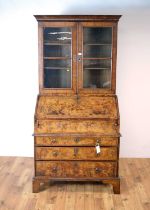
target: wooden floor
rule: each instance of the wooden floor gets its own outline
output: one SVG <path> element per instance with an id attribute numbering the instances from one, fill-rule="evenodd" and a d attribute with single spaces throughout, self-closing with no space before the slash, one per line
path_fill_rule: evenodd
<path id="1" fill-rule="evenodd" d="M 35 194 L 32 193 L 33 160 L 32 158 L 12 157 L 0 157 L 0 210 L 133 210 L 150 210 L 150 159 L 121 159 L 120 162 L 121 190 L 121 195 L 115 195 L 113 194 L 111 186 L 107 185 L 102 185 L 98 183 L 91 184 L 87 183 L 53 183 L 49 186 L 49 184 L 42 186 L 42 192 Z"/>

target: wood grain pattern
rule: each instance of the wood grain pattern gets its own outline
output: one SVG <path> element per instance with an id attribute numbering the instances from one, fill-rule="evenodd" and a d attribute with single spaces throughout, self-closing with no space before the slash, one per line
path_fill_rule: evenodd
<path id="1" fill-rule="evenodd" d="M 100 146 L 117 146 L 118 144 L 118 138 L 116 137 L 103 136 L 93 137 L 76 137 L 68 136 L 64 137 L 54 136 L 36 136 L 35 139 L 35 145 L 38 146 L 95 146 L 97 142 L 98 144 L 99 142 Z"/>
<path id="2" fill-rule="evenodd" d="M 94 133 L 92 134 L 96 133 L 100 135 L 105 135 L 107 132 L 107 135 L 116 135 L 119 133 L 119 129 L 116 121 L 97 120 L 73 120 L 67 119 L 69 120 L 37 120 L 36 124 L 35 125 L 35 134 L 39 133 Z"/>
<path id="3" fill-rule="evenodd" d="M 51 97 L 45 96 L 44 95 L 39 97 L 39 99 L 37 103 L 36 116 L 37 119 L 62 118 L 88 118 L 86 117 L 95 118 L 99 118 L 118 119 L 118 116 L 116 104 L 116 97 L 112 96 L 113 97 L 79 97 L 79 99 L 76 98 L 78 97 L 61 97 L 55 96 Z"/>
<path id="4" fill-rule="evenodd" d="M 3 210 L 59 210 L 57 209 L 65 210 L 68 208 L 75 210 L 81 209 L 84 210 L 133 210 L 150 210 L 150 158 L 121 158 L 120 161 L 121 189 L 121 195 L 114 195 L 112 192 L 112 186 L 109 184 L 102 184 L 99 182 L 69 182 L 44 182 L 44 184 L 40 186 L 40 193 L 36 194 L 32 193 L 32 187 L 31 183 L 33 174 L 33 158 L 17 157 L 8 157 L 0 157 L 0 209 Z"/>
<path id="5" fill-rule="evenodd" d="M 96 148 L 94 147 L 36 147 L 35 152 L 35 153 L 36 160 L 117 160 L 117 148 L 115 147 L 101 147 L 101 151 L 98 155 L 96 152 Z"/>
<path id="6" fill-rule="evenodd" d="M 97 178 L 111 177 L 115 176 L 116 172 L 116 163 L 114 162 L 107 162 L 79 161 L 36 161 L 36 176 L 48 176 L 53 178 L 57 178 L 56 177 L 61 179 L 66 177 L 69 178 L 78 178 L 76 177 L 85 178 L 90 178 L 88 177 Z"/>

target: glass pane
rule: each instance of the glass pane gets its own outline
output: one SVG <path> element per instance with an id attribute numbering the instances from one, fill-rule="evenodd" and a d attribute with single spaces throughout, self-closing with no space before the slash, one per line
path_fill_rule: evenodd
<path id="1" fill-rule="evenodd" d="M 62 45 L 50 45 L 52 46 L 48 45 L 50 46 L 45 46 L 44 49 L 44 57 L 71 57 L 71 50 L 70 46 Z"/>
<path id="2" fill-rule="evenodd" d="M 93 59 L 95 60 L 87 59 L 89 60 L 84 60 L 83 62 L 84 68 L 99 68 L 97 69 L 103 68 L 107 68 L 111 69 L 111 59 L 107 59 L 103 60 Z"/>
<path id="3" fill-rule="evenodd" d="M 84 38 L 84 44 L 102 44 L 100 43 L 105 44 L 112 44 L 112 27 L 85 27 L 83 28 L 84 32 L 83 30 L 84 36 L 83 34 Z"/>
<path id="4" fill-rule="evenodd" d="M 84 27 L 83 30 L 83 87 L 86 88 L 110 88 L 111 86 L 111 74 L 112 58 L 111 60 L 112 54 L 112 27 Z"/>
<path id="5" fill-rule="evenodd" d="M 84 57 L 95 58 L 102 58 L 111 57 L 111 45 L 84 45 L 84 53 L 83 51 Z"/>
<path id="6" fill-rule="evenodd" d="M 86 88 L 110 88 L 111 84 L 111 68 L 109 67 L 104 67 L 100 66 L 99 68 L 99 66 L 95 67 L 91 67 L 87 66 L 89 67 L 84 67 L 83 72 L 83 87 Z"/>
<path id="7" fill-rule="evenodd" d="M 66 44 L 71 44 L 72 35 L 71 28 L 65 27 L 51 27 L 49 28 L 45 28 L 44 31 L 44 43 L 47 44 L 51 43 L 51 44 L 55 43 Z"/>
<path id="8" fill-rule="evenodd" d="M 54 59 L 48 60 L 50 59 L 44 59 L 44 68 L 49 68 L 47 67 L 54 68 L 70 68 L 71 70 L 71 59 L 67 59 L 63 60 L 59 59 Z"/>
<path id="9" fill-rule="evenodd" d="M 71 64 L 71 60 L 72 54 L 71 56 L 72 50 L 72 32 L 71 28 L 65 27 L 49 27 L 44 29 L 44 47 L 43 51 L 44 55 L 44 87 L 47 88 L 71 88 L 71 77 L 72 71 Z"/>
<path id="10" fill-rule="evenodd" d="M 56 68 L 58 69 L 44 69 L 44 84 L 45 88 L 67 88 L 71 87 L 71 71 L 68 69 L 62 69 Z"/>

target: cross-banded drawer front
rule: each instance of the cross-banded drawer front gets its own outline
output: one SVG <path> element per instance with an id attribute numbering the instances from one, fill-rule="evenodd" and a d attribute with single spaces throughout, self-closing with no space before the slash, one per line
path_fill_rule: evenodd
<path id="1" fill-rule="evenodd" d="M 37 120 L 35 126 L 35 134 L 52 133 L 58 134 L 61 133 L 66 134 L 70 133 L 75 134 L 77 133 L 82 134 L 89 133 L 93 133 L 101 135 L 105 135 L 107 132 L 107 135 L 111 135 L 115 136 L 118 135 L 119 129 L 118 125 L 116 121 L 116 120 L 111 121 L 113 120 L 108 121 L 104 120 L 78 120 L 69 119 L 65 120 Z"/>
<path id="2" fill-rule="evenodd" d="M 116 137 L 105 137 L 107 136 L 99 137 L 65 137 L 61 137 L 43 136 L 36 136 L 35 139 L 35 144 L 41 146 L 95 146 L 97 142 L 98 143 L 102 146 L 117 146 L 118 144 L 118 138 Z"/>
<path id="3" fill-rule="evenodd" d="M 78 177 L 79 178 L 84 178 L 89 177 L 96 178 L 111 177 L 116 176 L 116 171 L 117 163 L 115 162 L 103 162 L 77 161 L 79 162 L 73 161 L 36 161 L 36 175 L 39 176 L 47 176 L 55 178 L 63 178 L 67 177 L 74 178 Z"/>
<path id="4" fill-rule="evenodd" d="M 106 148 L 104 147 L 101 148 L 101 152 L 97 154 L 96 149 L 95 147 L 37 147 L 36 150 L 36 160 L 117 160 L 117 148 L 115 147 Z"/>

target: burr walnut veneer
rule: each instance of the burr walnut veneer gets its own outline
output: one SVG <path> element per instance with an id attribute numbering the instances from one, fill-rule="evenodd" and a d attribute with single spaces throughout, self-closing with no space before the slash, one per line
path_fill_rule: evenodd
<path id="1" fill-rule="evenodd" d="M 34 160 L 35 174 L 33 178 L 33 192 L 40 192 L 40 183 L 50 181 L 95 181 L 104 183 L 112 184 L 114 193 L 120 193 L 120 180 L 118 172 L 119 149 L 120 135 L 119 131 L 120 125 L 120 121 L 117 97 L 115 93 L 116 89 L 116 65 L 117 43 L 117 26 L 120 15 L 75 15 L 71 16 L 63 15 L 58 16 L 50 15 L 35 15 L 38 22 L 39 58 L 39 93 L 36 106 L 34 120 Z"/>

